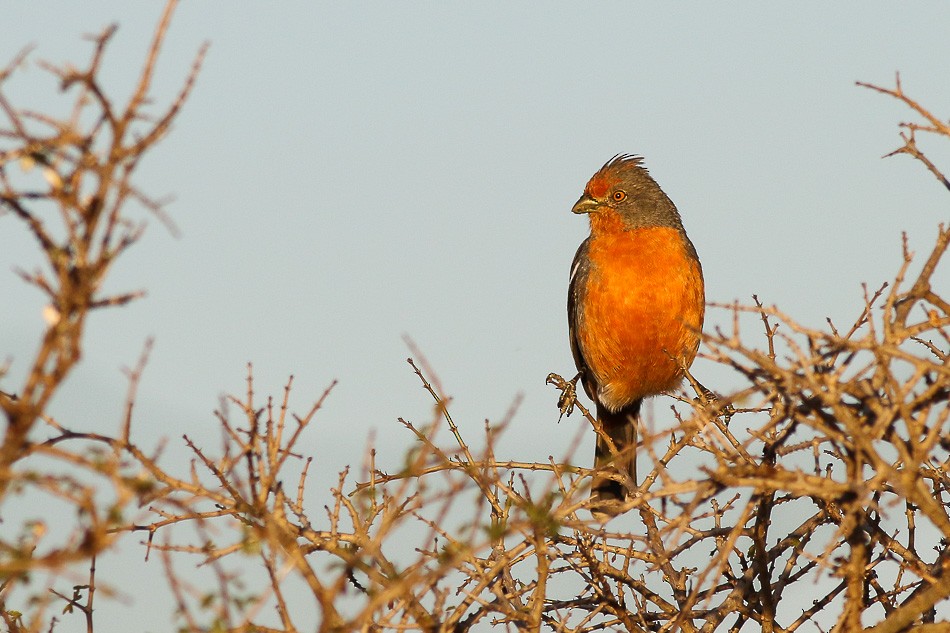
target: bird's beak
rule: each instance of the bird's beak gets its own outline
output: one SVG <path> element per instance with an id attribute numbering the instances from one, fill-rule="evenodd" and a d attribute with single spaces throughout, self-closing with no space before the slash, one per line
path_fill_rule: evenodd
<path id="1" fill-rule="evenodd" d="M 572 212 L 576 214 L 585 214 L 594 212 L 600 205 L 600 203 L 585 193 L 579 199 L 572 208 Z"/>

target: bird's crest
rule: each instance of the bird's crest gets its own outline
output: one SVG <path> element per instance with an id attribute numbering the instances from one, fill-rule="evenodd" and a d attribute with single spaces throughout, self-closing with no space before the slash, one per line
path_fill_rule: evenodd
<path id="1" fill-rule="evenodd" d="M 647 173 L 646 169 L 642 164 L 643 160 L 641 156 L 626 154 L 618 154 L 609 160 L 589 181 L 586 188 L 587 194 L 595 199 L 602 199 L 606 197 L 612 187 L 623 179 L 631 171 L 635 169 Z"/>

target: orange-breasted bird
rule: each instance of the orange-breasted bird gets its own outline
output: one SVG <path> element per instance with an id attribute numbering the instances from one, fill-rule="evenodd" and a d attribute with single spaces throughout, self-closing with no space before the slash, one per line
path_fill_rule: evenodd
<path id="1" fill-rule="evenodd" d="M 572 264 L 568 297 L 568 316 L 571 348 L 585 391 L 596 406 L 596 415 L 602 429 L 596 441 L 595 467 L 602 470 L 593 477 L 590 508 L 595 517 L 603 519 L 619 514 L 630 490 L 637 485 L 636 472 L 637 425 L 643 399 L 676 388 L 697 353 L 704 316 L 704 284 L 700 262 L 674 204 L 651 177 L 638 156 L 619 155 L 609 160 L 590 180 L 572 212 L 590 216 L 590 236 L 580 245 Z"/>

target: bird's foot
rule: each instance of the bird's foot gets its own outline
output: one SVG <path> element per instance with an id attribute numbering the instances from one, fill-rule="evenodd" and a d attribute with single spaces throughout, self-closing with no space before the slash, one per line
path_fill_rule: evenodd
<path id="1" fill-rule="evenodd" d="M 566 415 L 570 416 L 574 409 L 577 399 L 576 386 L 581 374 L 579 373 L 572 379 L 568 381 L 556 373 L 550 373 L 547 377 L 546 384 L 553 384 L 561 393 L 558 400 L 558 407 L 560 412 L 559 421 Z"/>
<path id="2" fill-rule="evenodd" d="M 722 399 L 720 395 L 698 383 L 701 390 L 700 395 L 696 400 L 699 404 L 705 407 L 715 406 L 721 415 L 726 426 L 728 426 L 731 419 L 736 412 L 734 407 L 731 402 L 722 403 Z"/>
<path id="3" fill-rule="evenodd" d="M 720 395 L 706 387 L 695 378 L 689 371 L 688 367 L 684 367 L 684 374 L 698 396 L 693 401 L 701 407 L 718 407 L 719 413 L 723 416 L 723 420 L 727 427 L 736 410 L 731 403 L 721 404 L 722 399 Z"/>

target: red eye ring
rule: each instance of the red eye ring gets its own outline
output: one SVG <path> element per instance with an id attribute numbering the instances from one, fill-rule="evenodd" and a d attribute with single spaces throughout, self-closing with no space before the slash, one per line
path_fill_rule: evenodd
<path id="1" fill-rule="evenodd" d="M 626 197 L 626 193 L 625 192 L 621 190 L 616 190 L 612 195 L 613 200 L 617 202 L 623 201 Z"/>

